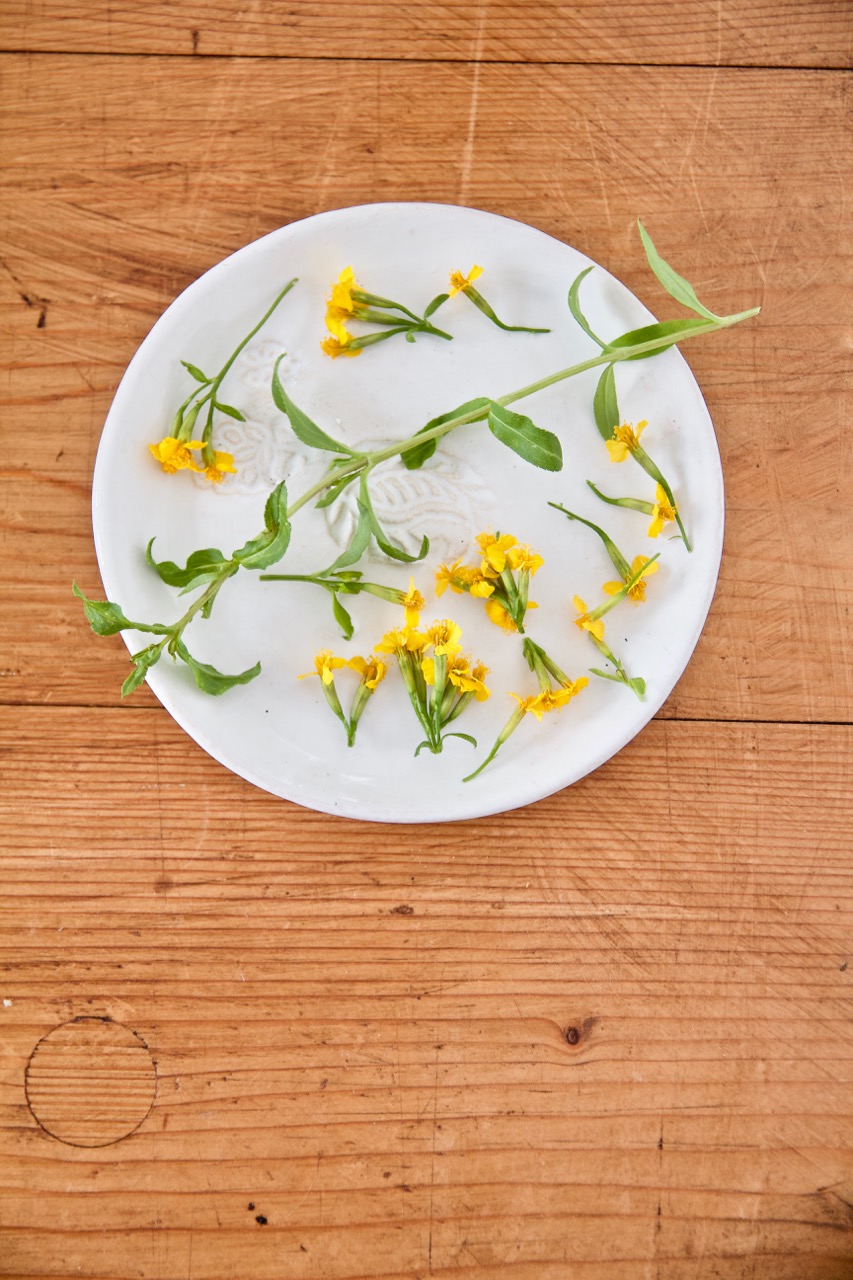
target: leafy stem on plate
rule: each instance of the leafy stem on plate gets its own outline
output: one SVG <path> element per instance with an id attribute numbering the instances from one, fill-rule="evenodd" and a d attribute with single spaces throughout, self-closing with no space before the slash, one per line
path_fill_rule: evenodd
<path id="1" fill-rule="evenodd" d="M 224 676 L 189 656 L 182 634 L 198 614 L 207 619 L 222 585 L 241 569 L 267 569 L 281 559 L 289 546 L 291 522 L 297 512 L 313 501 L 318 509 L 332 506 L 352 484 L 358 483 L 357 518 L 350 542 L 326 574 L 324 585 L 335 596 L 354 592 L 332 582 L 358 563 L 371 541 L 391 560 L 408 563 L 425 557 L 430 541 L 424 534 L 418 554 L 411 555 L 386 536 L 372 504 L 369 481 L 376 466 L 398 456 L 408 470 L 420 469 L 434 453 L 440 440 L 460 428 L 483 422 L 494 437 L 526 462 L 553 473 L 563 469 L 562 446 L 557 436 L 509 406 L 561 382 L 595 369 L 601 370 L 593 398 L 593 413 L 599 432 L 613 452 L 621 452 L 622 440 L 615 371 L 624 362 L 653 358 L 686 339 L 720 331 L 758 315 L 758 307 L 719 317 L 700 302 L 692 286 L 661 258 L 641 224 L 640 233 L 650 268 L 669 295 L 694 313 L 692 317 L 654 322 L 605 340 L 595 332 L 580 305 L 581 286 L 594 267 L 584 269 L 568 288 L 568 308 L 579 327 L 599 348 L 597 352 L 499 397 L 479 396 L 433 419 L 405 439 L 374 450 L 356 450 L 329 434 L 293 402 L 279 374 L 283 354 L 275 363 L 271 389 L 273 400 L 302 444 L 332 455 L 325 474 L 288 505 L 283 482 L 267 498 L 262 532 L 228 557 L 213 547 L 192 553 L 183 567 L 169 561 L 156 562 L 148 546 L 148 563 L 165 583 L 183 592 L 205 588 L 194 604 L 175 624 L 141 624 L 128 621 L 117 604 L 84 600 L 88 619 L 99 635 L 128 629 L 151 632 L 163 638 L 132 657 L 136 671 L 125 683 L 124 694 L 133 689 L 165 650 L 189 665 L 200 688 L 214 694 L 255 677 L 259 664 L 235 677 Z M 167 471 L 186 467 L 220 479 L 226 467 L 211 448 L 213 411 L 230 412 L 217 398 L 218 388 L 236 358 L 294 284 L 291 280 L 213 380 L 187 361 L 183 364 L 200 385 L 181 406 L 172 427 L 177 434 L 166 438 L 172 455 L 158 458 Z M 676 519 L 686 546 L 690 546 L 671 489 L 635 439 L 626 449 L 658 483 Z M 202 442 L 191 440 L 197 415 L 205 403 L 208 408 Z M 614 598 L 585 617 L 594 624 L 618 600 Z M 202 467 L 191 457 L 194 448 L 202 448 Z M 639 682 L 624 679 L 639 694 Z M 229 416 L 242 417 L 237 409 Z"/>

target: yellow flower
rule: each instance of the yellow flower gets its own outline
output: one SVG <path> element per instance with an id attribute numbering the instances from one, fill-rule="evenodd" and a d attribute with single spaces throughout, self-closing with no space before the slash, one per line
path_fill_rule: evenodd
<path id="1" fill-rule="evenodd" d="M 674 522 L 676 518 L 677 507 L 670 503 L 665 492 L 660 484 L 656 484 L 656 501 L 652 510 L 652 521 L 648 531 L 648 537 L 657 538 L 667 522 Z"/>
<path id="2" fill-rule="evenodd" d="M 475 264 L 471 269 L 467 276 L 463 276 L 460 272 L 455 270 L 450 273 L 450 286 L 449 297 L 454 297 L 458 292 L 467 290 L 483 273 L 483 268 Z"/>
<path id="3" fill-rule="evenodd" d="M 352 317 L 360 306 L 352 299 L 352 290 L 359 287 L 355 280 L 353 268 L 349 266 L 341 270 L 337 284 L 333 284 L 331 296 L 327 304 L 329 311 L 335 310 L 340 313 L 340 318 Z"/>
<path id="4" fill-rule="evenodd" d="M 573 596 L 573 603 L 581 616 L 576 621 L 576 625 L 580 628 L 586 631 L 597 640 L 602 640 L 604 635 L 604 623 L 601 618 L 593 620 L 589 618 L 589 611 L 586 604 L 578 595 Z"/>
<path id="5" fill-rule="evenodd" d="M 644 420 L 637 423 L 636 431 L 631 424 L 623 424 L 615 428 L 611 439 L 605 442 L 612 462 L 622 462 L 639 447 L 640 438 L 648 422 Z"/>
<path id="6" fill-rule="evenodd" d="M 456 623 L 449 619 L 444 619 L 433 623 L 427 630 L 427 642 L 433 646 L 435 656 L 451 656 L 459 652 L 461 648 L 460 640 L 461 636 L 461 629 Z"/>
<path id="7" fill-rule="evenodd" d="M 488 599 L 494 593 L 495 587 L 493 582 L 491 582 L 478 571 L 474 571 L 478 574 L 469 589 L 470 594 L 476 598 Z"/>
<path id="8" fill-rule="evenodd" d="M 394 629 L 386 633 L 376 647 L 378 652 L 390 654 L 400 651 L 416 652 L 424 648 L 429 642 L 427 636 L 409 628 Z"/>
<path id="9" fill-rule="evenodd" d="M 487 615 L 493 623 L 508 632 L 516 632 L 517 628 L 516 624 L 500 600 L 491 598 L 486 601 L 485 607 Z"/>
<path id="10" fill-rule="evenodd" d="M 646 557 L 639 555 L 633 561 L 628 578 L 622 580 L 605 583 L 603 589 L 608 595 L 616 595 L 623 589 L 627 581 L 642 570 L 642 575 L 629 590 L 628 597 L 635 605 L 645 601 L 646 578 L 656 572 L 659 566 L 657 562 L 649 562 Z"/>
<path id="11" fill-rule="evenodd" d="M 420 613 L 424 606 L 425 601 L 420 592 L 415 589 L 413 578 L 410 578 L 409 591 L 403 598 L 402 603 L 406 611 L 406 629 L 413 629 L 417 627 Z"/>
<path id="12" fill-rule="evenodd" d="M 344 337 L 331 336 L 321 341 L 321 348 L 324 353 L 334 359 L 340 356 L 355 357 L 362 353 L 362 347 L 352 349 L 350 345 L 353 340 L 351 335 L 342 329 Z"/>
<path id="13" fill-rule="evenodd" d="M 192 450 L 200 450 L 204 447 L 202 441 L 183 442 L 172 436 L 167 436 L 158 443 L 149 445 L 150 451 L 160 464 L 165 472 L 171 474 L 183 469 L 187 469 L 196 472 L 200 472 L 205 469 L 195 461 Z"/>
<path id="14" fill-rule="evenodd" d="M 588 680 L 583 676 L 578 680 L 573 682 L 568 686 L 561 686 L 555 689 L 544 689 L 535 697 L 524 700 L 524 709 L 537 717 L 540 722 L 544 714 L 561 709 L 588 684 Z"/>
<path id="15" fill-rule="evenodd" d="M 470 590 L 481 578 L 480 572 L 476 567 L 462 564 L 458 559 L 452 565 L 442 564 L 435 570 L 436 582 L 436 596 L 441 597 L 449 586 L 455 594 L 462 594 L 465 590 Z"/>
<path id="16" fill-rule="evenodd" d="M 483 574 L 490 571 L 499 574 L 506 568 L 508 550 L 517 545 L 517 539 L 509 534 L 498 537 L 489 533 L 481 533 L 476 539 L 483 553 L 484 561 L 482 567 Z"/>
<path id="17" fill-rule="evenodd" d="M 387 669 L 385 664 L 379 659 L 372 655 L 367 660 L 357 655 L 347 661 L 346 666 L 359 673 L 366 688 L 374 690 L 385 676 Z"/>
<path id="18" fill-rule="evenodd" d="M 326 649 L 318 652 L 315 656 L 315 671 L 300 675 L 298 679 L 309 678 L 315 675 L 319 675 L 324 685 L 331 685 L 334 678 L 333 671 L 348 665 L 345 659 L 334 656 L 330 650 Z"/>
<path id="19" fill-rule="evenodd" d="M 525 570 L 533 576 L 544 563 L 543 557 L 528 546 L 515 545 L 507 552 L 506 560 L 513 571 Z"/>
<path id="20" fill-rule="evenodd" d="M 221 451 L 214 451 L 214 463 L 204 468 L 205 477 L 208 481 L 218 484 L 224 479 L 225 474 L 237 474 L 237 469 L 234 465 L 234 460 L 232 454 Z"/>

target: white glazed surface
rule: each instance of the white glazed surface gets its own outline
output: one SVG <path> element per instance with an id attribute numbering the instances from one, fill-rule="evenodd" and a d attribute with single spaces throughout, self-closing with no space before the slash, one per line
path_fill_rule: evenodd
<path id="1" fill-rule="evenodd" d="M 622 419 L 650 423 L 642 440 L 677 494 L 695 549 L 690 555 L 668 527 L 656 542 L 647 538 L 648 517 L 602 504 L 584 484 L 590 478 L 608 495 L 654 498 L 654 485 L 632 459 L 613 465 L 592 420 L 596 369 L 513 405 L 563 441 L 564 470 L 553 475 L 527 465 L 477 424 L 450 436 L 420 473 L 389 462 L 371 480 L 374 505 L 391 538 L 415 551 L 425 531 L 433 544 L 426 560 L 407 568 L 371 554 L 359 566 L 371 580 L 407 587 L 410 575 L 428 600 L 421 624 L 449 615 L 461 625 L 465 649 L 491 667 L 489 701 L 471 705 L 453 727 L 476 736 L 479 748 L 452 738 L 441 755 L 412 756 L 421 736 L 394 665 L 365 710 L 353 750 L 325 703 L 317 678 L 299 680 L 320 648 L 364 656 L 403 616 L 396 607 L 365 595 L 346 601 L 357 627 L 350 643 L 340 638 L 325 591 L 302 584 L 262 583 L 245 571 L 225 585 L 209 620 L 194 620 L 185 637 L 193 656 L 232 673 L 262 662 L 261 676 L 216 698 L 200 693 L 185 665 L 163 658 L 147 681 L 168 712 L 209 755 L 260 788 L 313 809 L 358 819 L 408 823 L 471 819 L 529 804 L 575 782 L 610 758 L 642 729 L 668 696 L 689 660 L 710 607 L 722 552 L 724 507 L 722 474 L 714 430 L 700 391 L 682 355 L 674 351 L 616 368 Z M 384 204 L 332 211 L 282 228 L 232 255 L 190 286 L 158 320 L 127 368 L 104 427 L 94 475 L 93 514 L 96 548 L 106 596 L 141 621 L 172 621 L 187 607 L 145 564 L 144 547 L 154 534 L 156 558 L 181 562 L 196 548 L 215 546 L 228 553 L 262 528 L 265 495 L 282 478 L 292 501 L 321 475 L 324 459 L 298 442 L 268 393 L 273 361 L 285 349 L 281 377 L 293 400 L 330 434 L 356 446 L 404 439 L 428 420 L 476 396 L 500 396 L 598 352 L 572 319 L 565 302 L 569 284 L 591 260 L 531 227 L 473 209 L 428 204 Z M 567 708 L 538 722 L 527 716 L 493 763 L 472 783 L 461 781 L 485 755 L 515 704 L 509 696 L 537 691 L 517 637 L 504 634 L 487 621 L 480 601 L 464 596 L 434 597 L 434 569 L 444 559 L 477 557 L 474 536 L 484 528 L 512 533 L 541 552 L 546 562 L 532 583 L 528 631 L 573 679 L 604 662 L 574 621 L 573 594 L 597 605 L 615 572 L 596 534 L 549 508 L 559 502 L 605 528 L 627 557 L 662 552 L 643 605 L 620 604 L 606 619 L 607 640 L 631 673 L 647 679 L 646 699 L 597 677 Z M 420 309 L 446 287 L 450 269 L 466 271 L 476 262 L 485 268 L 477 287 L 506 322 L 551 327 L 548 335 L 502 333 L 460 295 L 446 303 L 434 320 L 454 334 L 453 343 L 422 335 L 413 345 L 397 337 L 352 359 L 331 360 L 321 353 L 326 296 L 343 266 L 352 265 L 361 287 Z M 213 443 L 234 453 L 239 472 L 216 488 L 187 473 L 163 474 L 148 452 L 191 387 L 180 358 L 215 372 L 292 276 L 300 281 L 232 370 L 221 396 L 246 412 L 247 424 L 222 420 Z M 308 572 L 329 565 L 346 541 L 353 508 L 344 502 L 327 514 L 307 507 L 295 515 L 290 550 L 273 572 Z M 610 274 L 597 267 L 583 283 L 581 302 L 594 330 L 609 339 L 654 317 Z M 358 677 L 343 671 L 337 683 L 346 708 Z M 136 633 L 125 636 L 132 652 L 147 642 Z"/>

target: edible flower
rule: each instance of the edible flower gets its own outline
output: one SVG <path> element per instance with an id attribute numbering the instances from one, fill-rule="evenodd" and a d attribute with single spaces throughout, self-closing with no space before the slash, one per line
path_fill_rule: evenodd
<path id="1" fill-rule="evenodd" d="M 450 271 L 450 284 L 449 297 L 453 297 L 460 292 L 468 291 L 476 280 L 483 274 L 483 268 L 475 264 L 468 273 L 467 276 L 463 276 L 461 272 L 457 270 Z"/>
<path id="2" fill-rule="evenodd" d="M 612 438 L 605 443 L 612 462 L 622 462 L 639 448 L 640 437 L 648 424 L 645 419 L 637 423 L 636 430 L 631 424 L 626 423 L 614 428 Z"/>
<path id="3" fill-rule="evenodd" d="M 605 583 L 602 589 L 609 595 L 614 596 L 623 590 L 626 582 L 630 579 L 632 583 L 628 591 L 628 599 L 635 605 L 645 601 L 646 581 L 647 577 L 657 572 L 659 567 L 658 563 L 638 554 L 633 561 L 626 577 L 622 579 Z"/>

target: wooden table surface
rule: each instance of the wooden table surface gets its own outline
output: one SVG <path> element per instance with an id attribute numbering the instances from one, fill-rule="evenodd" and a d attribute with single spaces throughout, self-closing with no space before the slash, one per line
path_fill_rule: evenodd
<path id="1" fill-rule="evenodd" d="M 0 17 L 3 385 L 0 663 L 2 902 L 0 1010 L 0 1275 L 195 1280 L 451 1280 L 839 1280 L 853 1275 L 852 868 L 853 838 L 850 232 L 852 10 L 847 0 L 614 0 L 329 4 L 276 0 L 5 0 Z M 90 523 L 91 472 L 105 414 L 125 366 L 156 318 L 183 287 L 248 240 L 317 211 L 377 200 L 423 200 L 465 204 L 524 220 L 586 252 L 658 308 L 634 231 L 637 216 L 715 310 L 763 305 L 759 320 L 691 346 L 686 353 L 716 421 L 729 496 L 726 544 L 716 601 L 694 659 L 661 712 L 629 746 L 585 781 L 521 811 L 450 825 L 392 827 L 328 818 L 264 794 L 211 761 L 144 688 L 123 705 L 124 645 L 91 636 L 69 581 L 100 594 Z"/>

